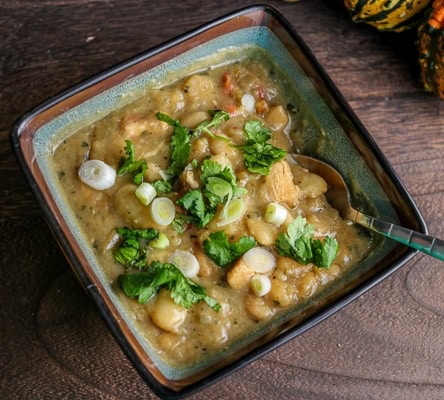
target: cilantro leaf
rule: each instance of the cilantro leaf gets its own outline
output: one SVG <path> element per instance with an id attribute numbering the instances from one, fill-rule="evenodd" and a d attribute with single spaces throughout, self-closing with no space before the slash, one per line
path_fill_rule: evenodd
<path id="1" fill-rule="evenodd" d="M 177 120 L 173 119 L 164 113 L 158 112 L 156 116 L 158 120 L 165 122 L 174 128 L 170 143 L 170 162 L 166 172 L 173 177 L 177 176 L 182 172 L 186 165 L 187 165 L 191 150 L 191 132 Z"/>
<path id="2" fill-rule="evenodd" d="M 271 131 L 260 121 L 256 120 L 252 120 L 246 122 L 244 129 L 247 135 L 248 140 L 255 142 L 264 143 L 268 140 L 271 139 L 272 135 Z"/>
<path id="3" fill-rule="evenodd" d="M 158 236 L 158 231 L 152 228 L 146 229 L 117 228 L 116 232 L 123 238 L 121 242 L 115 250 L 113 254 L 116 261 L 123 266 L 124 266 L 125 270 L 134 269 L 142 270 L 146 267 L 147 263 L 148 245 L 149 241 L 156 239 Z"/>
<path id="4" fill-rule="evenodd" d="M 159 180 L 152 182 L 152 184 L 157 192 L 166 193 L 170 193 L 172 190 L 172 185 L 170 181 L 165 180 L 161 179 L 162 180 Z"/>
<path id="5" fill-rule="evenodd" d="M 304 265 L 312 261 L 313 255 L 311 244 L 311 237 L 314 231 L 313 225 L 309 224 L 306 224 L 306 219 L 299 215 L 298 215 L 288 227 L 286 233 L 279 234 L 276 243 L 278 253 L 291 258 Z"/>
<path id="6" fill-rule="evenodd" d="M 144 304 L 157 294 L 160 289 L 163 288 L 171 292 L 171 297 L 175 303 L 189 309 L 194 304 L 204 301 L 217 312 L 221 309 L 220 304 L 214 299 L 208 296 L 205 289 L 190 279 L 185 277 L 180 270 L 172 264 L 155 261 L 149 267 L 146 272 L 131 274 L 123 274 L 119 276 L 118 281 L 125 294 L 131 298 L 136 298 L 140 304 Z"/>
<path id="7" fill-rule="evenodd" d="M 216 214 L 216 209 L 219 204 L 225 204 L 222 215 L 227 210 L 230 203 L 233 198 L 237 198 L 243 195 L 248 191 L 244 188 L 236 185 L 237 178 L 232 168 L 228 166 L 223 167 L 220 163 L 207 159 L 202 163 L 200 179 L 204 186 L 204 190 L 194 189 L 188 192 L 176 202 L 189 213 L 182 218 L 190 220 L 189 221 L 194 225 L 202 228 L 206 226 Z"/>
<path id="8" fill-rule="evenodd" d="M 230 116 L 227 112 L 220 110 L 214 110 L 212 118 L 210 121 L 204 121 L 197 126 L 194 130 L 194 134 L 200 134 L 203 132 L 207 134 L 211 137 L 216 139 L 220 139 L 226 141 L 230 141 L 230 139 L 222 136 L 216 135 L 209 128 L 215 128 L 224 122 L 229 120 Z"/>
<path id="9" fill-rule="evenodd" d="M 185 231 L 187 227 L 187 223 L 189 223 L 181 216 L 176 216 L 171 224 L 171 227 L 179 234 L 183 234 Z"/>
<path id="10" fill-rule="evenodd" d="M 224 267 L 228 265 L 249 250 L 257 245 L 256 240 L 250 236 L 242 236 L 238 242 L 229 242 L 226 233 L 221 231 L 211 233 L 207 239 L 202 243 L 206 254 L 219 266 Z"/>
<path id="11" fill-rule="evenodd" d="M 250 172 L 262 175 L 268 175 L 272 164 L 282 159 L 286 156 L 286 151 L 267 142 L 272 136 L 271 131 L 260 121 L 256 121 L 247 121 L 244 128 L 247 135 L 247 141 L 242 145 L 231 145 L 234 147 L 242 150 L 245 164 L 247 168 Z"/>
<path id="12" fill-rule="evenodd" d="M 201 169 L 202 173 L 200 178 L 203 184 L 207 184 L 209 177 L 218 177 L 227 181 L 230 185 L 235 186 L 236 184 L 237 178 L 233 170 L 230 166 L 223 166 L 219 163 L 215 161 L 209 159 L 205 159 L 202 164 Z"/>
<path id="13" fill-rule="evenodd" d="M 209 202 L 212 207 L 215 207 L 219 204 L 225 203 L 225 207 L 228 208 L 229 204 L 232 199 L 241 197 L 247 193 L 247 189 L 237 186 L 237 178 L 233 170 L 230 166 L 223 166 L 219 163 L 208 159 L 203 161 L 201 169 L 202 171 L 200 178 L 205 187 L 204 193 Z"/>
<path id="14" fill-rule="evenodd" d="M 282 159 L 286 156 L 286 151 L 282 149 L 276 147 L 268 143 L 261 143 L 257 142 L 255 143 L 248 143 L 245 145 L 240 147 L 243 151 L 243 155 L 246 167 L 250 172 L 262 175 L 268 175 L 272 165 L 276 162 Z"/>
<path id="15" fill-rule="evenodd" d="M 338 244 L 337 239 L 327 236 L 323 242 L 318 239 L 313 239 L 314 229 L 313 224 L 307 224 L 306 219 L 298 215 L 288 227 L 286 233 L 279 234 L 275 244 L 277 252 L 281 255 L 291 258 L 303 265 L 310 263 L 314 263 L 318 267 L 328 269 L 336 257 L 338 252 Z"/>
<path id="16" fill-rule="evenodd" d="M 192 224 L 202 228 L 206 226 L 211 220 L 215 214 L 215 210 L 213 207 L 207 206 L 202 192 L 198 189 L 193 189 L 186 193 L 184 196 L 177 200 L 177 204 L 178 204 L 188 212 L 188 214 L 180 217 L 190 220 Z"/>
<path id="17" fill-rule="evenodd" d="M 133 181 L 139 185 L 143 182 L 143 178 L 144 174 L 147 169 L 147 164 L 145 160 L 140 160 L 136 161 L 135 156 L 134 143 L 130 140 L 125 140 L 125 146 L 124 150 L 126 154 L 126 157 L 122 157 L 119 168 L 117 171 L 117 175 L 120 176 L 126 173 L 134 174 Z"/>
<path id="18" fill-rule="evenodd" d="M 118 280 L 119 284 L 123 290 L 126 295 L 130 298 L 137 298 L 140 304 L 144 304 L 156 295 L 159 290 L 159 286 L 152 285 L 152 282 L 155 276 L 151 271 L 149 272 L 145 272 L 133 274 L 123 274 L 119 275 Z"/>
<path id="19" fill-rule="evenodd" d="M 328 269 L 335 259 L 337 255 L 338 251 L 338 245 L 337 240 L 329 236 L 327 236 L 323 242 L 319 240 L 313 241 L 314 251 L 314 264 L 319 267 Z"/>

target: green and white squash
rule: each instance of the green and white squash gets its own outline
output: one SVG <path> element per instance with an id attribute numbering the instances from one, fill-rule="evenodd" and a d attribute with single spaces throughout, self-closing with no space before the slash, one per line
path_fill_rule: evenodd
<path id="1" fill-rule="evenodd" d="M 426 91 L 432 92 L 444 100 L 444 0 L 435 0 L 431 8 L 426 21 L 420 26 L 418 31 L 419 39 L 419 59 L 421 80 Z"/>
<path id="2" fill-rule="evenodd" d="M 354 22 L 360 22 L 365 23 L 383 31 L 401 31 L 410 28 L 419 22 L 426 7 L 430 4 L 431 0 L 344 0 L 344 4 L 349 11 Z"/>

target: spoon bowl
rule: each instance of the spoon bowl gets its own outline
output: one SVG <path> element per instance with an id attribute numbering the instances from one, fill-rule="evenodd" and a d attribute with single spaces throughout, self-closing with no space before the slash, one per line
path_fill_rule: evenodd
<path id="1" fill-rule="evenodd" d="M 308 156 L 295 154 L 291 156 L 300 166 L 322 177 L 328 183 L 328 189 L 325 195 L 327 199 L 333 207 L 337 209 L 343 218 L 359 224 L 377 233 L 408 246 L 420 251 L 440 260 L 444 260 L 444 241 L 435 237 L 423 234 L 368 215 L 352 206 L 349 190 L 343 178 L 339 172 L 327 163 Z"/>

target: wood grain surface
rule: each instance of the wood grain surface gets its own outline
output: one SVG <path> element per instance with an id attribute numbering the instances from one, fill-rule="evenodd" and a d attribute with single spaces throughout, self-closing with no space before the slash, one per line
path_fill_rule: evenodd
<path id="1" fill-rule="evenodd" d="M 157 398 L 144 383 L 113 339 L 93 305 L 76 280 L 48 228 L 13 155 L 9 141 L 9 131 L 14 121 L 35 106 L 63 90 L 115 64 L 237 8 L 255 3 L 239 0 L 214 1 L 69 0 L 11 1 L 0 0 L 0 250 L 1 261 L 0 298 L 0 399 L 152 399 Z M 423 255 L 418 255 L 401 269 L 335 315 L 294 340 L 216 384 L 191 397 L 196 399 L 300 399 L 315 400 L 344 399 L 444 399 L 444 263 Z M 300 33 L 373 136 L 415 200 L 432 234 L 444 238 L 444 102 L 424 92 L 418 82 L 414 32 L 402 34 L 380 33 L 366 26 L 352 23 L 338 2 L 330 0 L 302 0 L 293 4 L 277 0 L 268 2 L 279 9 Z"/>

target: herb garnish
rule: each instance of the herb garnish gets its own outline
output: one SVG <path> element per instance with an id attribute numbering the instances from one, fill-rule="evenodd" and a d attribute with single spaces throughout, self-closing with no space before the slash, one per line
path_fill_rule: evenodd
<path id="1" fill-rule="evenodd" d="M 174 128 L 170 144 L 170 162 L 166 171 L 170 176 L 174 177 L 179 175 L 187 165 L 191 149 L 191 133 L 189 129 L 180 124 L 179 120 L 176 120 L 161 112 L 156 113 L 157 119 L 168 124 Z"/>
<path id="2" fill-rule="evenodd" d="M 127 271 L 131 269 L 145 270 L 147 263 L 148 245 L 150 241 L 157 239 L 159 234 L 157 230 L 151 228 L 143 229 L 117 228 L 116 232 L 122 237 L 122 241 L 114 251 L 114 257 L 116 261 L 122 265 L 125 269 Z"/>
<path id="3" fill-rule="evenodd" d="M 306 219 L 299 214 L 287 228 L 287 232 L 279 234 L 276 243 L 276 249 L 279 254 L 293 259 L 303 265 L 312 263 L 319 267 L 328 269 L 335 259 L 338 252 L 338 242 L 334 237 L 327 236 L 323 242 L 321 240 L 313 238 L 314 228 L 313 224 L 307 224 Z"/>
<path id="4" fill-rule="evenodd" d="M 172 228 L 179 234 L 183 234 L 186 230 L 188 222 L 181 216 L 179 215 L 177 215 L 174 219 L 171 225 Z"/>
<path id="5" fill-rule="evenodd" d="M 229 120 L 230 116 L 226 111 L 219 110 L 215 110 L 211 112 L 212 114 L 212 119 L 209 121 L 204 121 L 197 126 L 193 131 L 198 135 L 203 132 L 209 135 L 210 137 L 226 141 L 230 141 L 230 139 L 226 137 L 222 136 L 216 135 L 209 129 L 211 128 L 215 128 L 224 122 Z"/>
<path id="6" fill-rule="evenodd" d="M 188 220 L 194 225 L 202 228 L 206 226 L 211 220 L 215 216 L 216 212 L 215 208 L 210 206 L 206 200 L 201 190 L 197 189 L 194 189 L 187 192 L 184 196 L 177 200 L 177 203 L 189 213 L 186 215 L 181 215 L 181 218 Z"/>
<path id="7" fill-rule="evenodd" d="M 127 296 L 131 298 L 137 298 L 140 303 L 144 303 L 151 299 L 162 288 L 171 292 L 171 296 L 176 303 L 186 308 L 190 307 L 194 304 L 203 300 L 216 311 L 220 311 L 220 304 L 212 298 L 207 296 L 205 289 L 193 281 L 185 277 L 179 269 L 172 264 L 155 261 L 150 264 L 147 263 L 148 246 L 149 242 L 156 240 L 159 236 L 159 232 L 152 228 L 142 229 L 118 228 L 117 233 L 122 236 L 123 240 L 114 252 L 115 260 L 124 267 L 126 272 L 132 269 L 137 269 L 143 271 L 139 273 L 128 273 L 120 275 L 118 279 L 120 285 Z"/>
<path id="8" fill-rule="evenodd" d="M 205 187 L 206 196 L 209 200 L 211 205 L 215 206 L 222 203 L 228 204 L 233 198 L 238 198 L 247 193 L 247 189 L 237 186 L 237 178 L 231 166 L 222 166 L 220 163 L 207 159 L 203 161 L 201 169 L 202 173 L 200 178 Z"/>
<path id="9" fill-rule="evenodd" d="M 244 129 L 247 135 L 247 141 L 242 145 L 231 145 L 243 151 L 243 157 L 247 168 L 250 172 L 268 176 L 272 164 L 282 159 L 286 156 L 286 151 L 267 142 L 272 137 L 272 133 L 261 121 L 253 120 L 246 122 Z"/>
<path id="10" fill-rule="evenodd" d="M 144 304 L 157 294 L 160 289 L 163 288 L 169 291 L 174 302 L 186 308 L 190 308 L 194 304 L 204 301 L 217 312 L 221 309 L 220 304 L 214 299 L 208 296 L 204 288 L 188 278 L 185 277 L 179 269 L 172 264 L 155 261 L 149 265 L 145 272 L 119 275 L 118 281 L 125 294 L 131 298 L 136 298 L 140 304 Z"/>
<path id="11" fill-rule="evenodd" d="M 223 167 L 220 163 L 207 159 L 202 162 L 200 180 L 204 186 L 204 190 L 198 189 L 194 189 L 189 191 L 176 202 L 189 213 L 181 217 L 189 220 L 192 224 L 201 228 L 205 227 L 212 219 L 215 215 L 219 204 L 225 204 L 221 214 L 222 218 L 226 217 L 227 211 L 231 201 L 235 198 L 239 198 L 248 191 L 244 188 L 237 185 L 237 178 L 232 168 L 228 166 Z"/>
<path id="12" fill-rule="evenodd" d="M 179 120 L 176 120 L 165 114 L 159 111 L 156 116 L 158 120 L 165 122 L 174 128 L 170 144 L 170 149 L 171 153 L 169 166 L 166 172 L 171 176 L 174 177 L 179 175 L 187 165 L 191 150 L 191 138 L 204 132 L 212 137 L 225 140 L 230 140 L 225 137 L 214 135 L 209 128 L 215 128 L 229 119 L 229 115 L 227 112 L 219 110 L 214 110 L 211 121 L 204 121 L 198 125 L 195 129 L 191 130 L 182 125 Z"/>
<path id="13" fill-rule="evenodd" d="M 164 179 L 160 179 L 162 180 L 159 180 L 152 182 L 152 184 L 156 190 L 157 193 L 170 193 L 172 190 L 172 185 L 170 181 Z"/>
<path id="14" fill-rule="evenodd" d="M 147 164 L 145 160 L 140 160 L 136 161 L 135 156 L 134 143 L 130 140 L 125 140 L 125 144 L 124 150 L 126 154 L 126 157 L 122 157 L 121 160 L 119 169 L 117 171 L 117 175 L 120 176 L 126 173 L 134 174 L 133 181 L 139 185 L 143 182 L 143 178 L 144 174 L 147 169 Z"/>
<path id="15" fill-rule="evenodd" d="M 236 242 L 229 242 L 226 234 L 224 231 L 212 232 L 207 239 L 202 243 L 206 254 L 219 266 L 224 267 L 230 264 L 246 252 L 257 245 L 256 240 L 251 236 L 244 235 Z"/>

